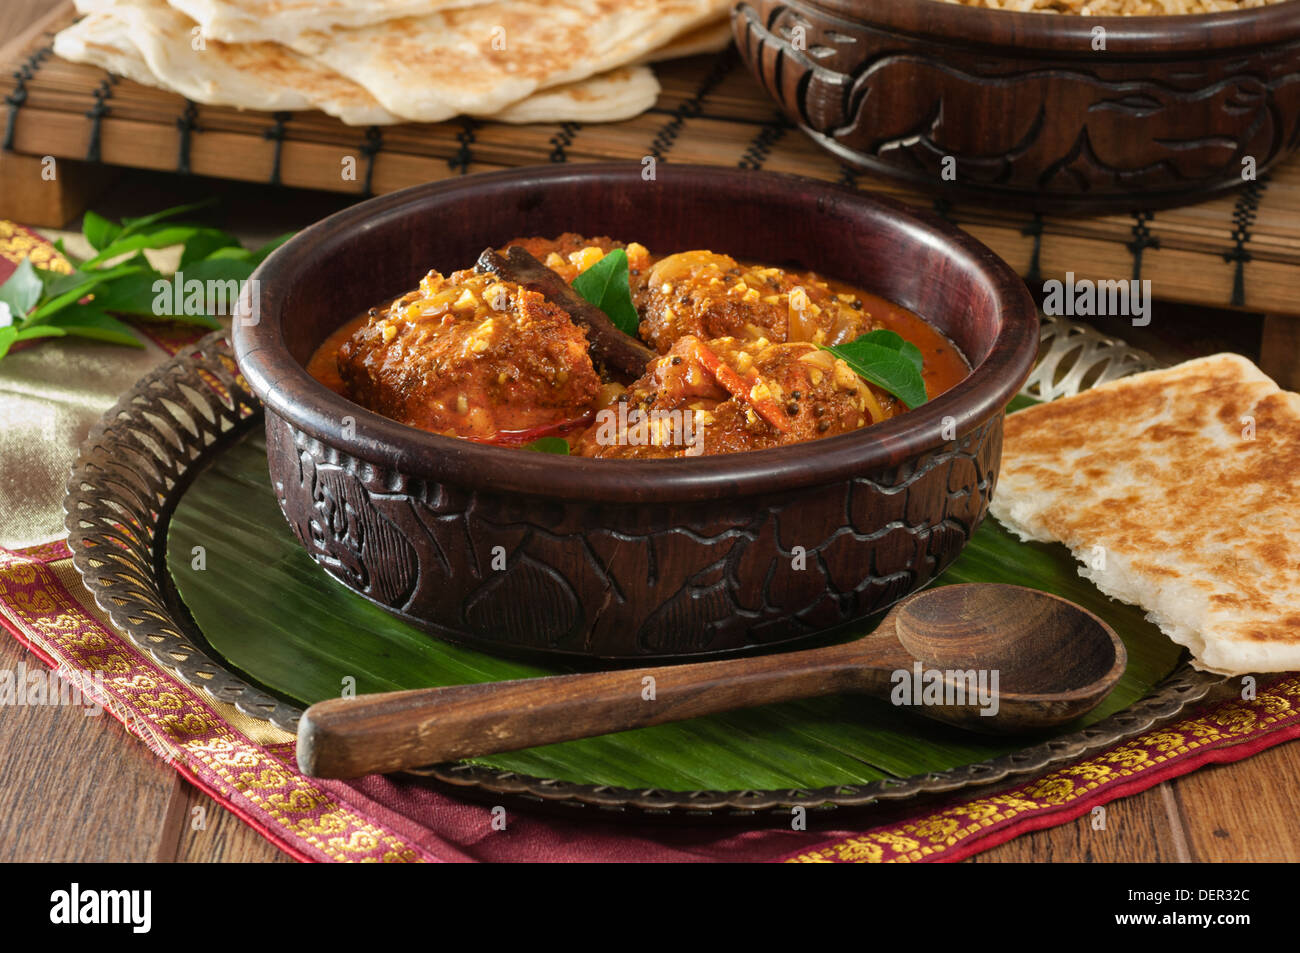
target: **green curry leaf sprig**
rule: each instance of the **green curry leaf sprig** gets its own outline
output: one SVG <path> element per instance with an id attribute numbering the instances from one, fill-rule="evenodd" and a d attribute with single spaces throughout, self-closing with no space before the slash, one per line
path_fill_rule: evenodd
<path id="1" fill-rule="evenodd" d="M 914 408 L 928 401 L 922 372 L 923 356 L 919 348 L 891 330 L 879 329 L 861 336 L 850 342 L 823 348 L 842 360 L 863 379 L 894 395 L 910 408 Z"/>
<path id="2" fill-rule="evenodd" d="M 244 248 L 233 234 L 215 228 L 175 223 L 178 217 L 212 203 L 204 202 L 167 209 L 152 215 L 113 222 L 93 212 L 86 212 L 81 229 L 94 254 L 83 261 L 70 254 L 60 240 L 55 246 L 73 268 L 69 274 L 38 268 L 25 258 L 0 288 L 0 359 L 18 342 L 44 338 L 74 336 L 134 347 L 144 346 L 133 330 L 118 315 L 185 322 L 215 329 L 221 325 L 213 318 L 206 291 L 215 283 L 244 282 L 258 265 L 287 235 L 253 251 Z M 183 246 L 176 274 L 163 274 L 147 260 L 144 251 Z"/>
<path id="3" fill-rule="evenodd" d="M 639 324 L 639 317 L 631 296 L 627 254 L 622 248 L 615 248 L 573 280 L 572 287 L 584 299 L 602 310 L 619 330 L 632 337 L 636 337 Z"/>

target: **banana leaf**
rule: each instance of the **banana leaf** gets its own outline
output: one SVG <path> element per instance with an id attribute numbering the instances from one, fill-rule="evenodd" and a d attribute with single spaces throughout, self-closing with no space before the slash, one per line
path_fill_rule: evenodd
<path id="1" fill-rule="evenodd" d="M 303 705 L 342 694 L 348 677 L 359 693 L 531 677 L 573 670 L 501 658 L 441 641 L 387 614 L 329 577 L 300 547 L 280 514 L 269 483 L 260 431 L 221 453 L 185 493 L 169 525 L 167 564 L 177 589 L 214 654 L 262 688 Z M 1027 739 L 981 737 L 934 723 L 880 701 L 852 695 L 774 705 L 476 759 L 477 763 L 531 775 L 592 784 L 684 790 L 786 789 L 860 783 L 958 767 L 1024 748 Z M 1140 609 L 1111 601 L 1078 575 L 1073 557 L 1061 546 L 1020 543 L 990 517 L 939 582 L 1008 582 L 1053 592 L 1079 603 L 1107 621 L 1127 644 L 1130 664 L 1121 682 L 1100 708 L 1059 732 L 1065 734 L 1133 704 L 1176 667 L 1182 651 L 1145 620 Z M 842 639 L 867 633 L 876 618 L 838 634 Z"/>

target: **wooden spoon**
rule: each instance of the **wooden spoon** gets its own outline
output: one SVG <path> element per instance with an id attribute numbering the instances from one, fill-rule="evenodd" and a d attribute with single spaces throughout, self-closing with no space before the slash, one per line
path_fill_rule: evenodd
<path id="1" fill-rule="evenodd" d="M 851 642 L 797 652 L 717 661 L 404 691 L 318 702 L 300 720 L 297 753 L 300 768 L 310 776 L 348 778 L 575 739 L 765 704 L 845 692 L 860 692 L 910 705 L 921 715 L 964 728 L 993 733 L 1029 732 L 1061 725 L 1093 709 L 1114 688 L 1126 665 L 1126 649 L 1112 629 L 1089 611 L 1054 595 L 1008 584 L 961 584 L 926 590 L 895 605 L 872 634 Z M 952 704 L 926 704 L 925 683 Z M 963 681 L 959 673 L 974 670 L 976 682 Z M 982 676 L 985 693 L 973 691 Z M 959 682 L 967 698 L 957 699 Z"/>

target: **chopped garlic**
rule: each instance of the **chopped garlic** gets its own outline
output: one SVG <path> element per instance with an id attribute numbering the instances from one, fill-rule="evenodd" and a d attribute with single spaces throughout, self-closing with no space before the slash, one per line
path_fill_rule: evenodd
<path id="1" fill-rule="evenodd" d="M 856 373 L 841 360 L 836 360 L 834 368 L 834 383 L 838 388 L 857 391 L 859 379 Z"/>
<path id="2" fill-rule="evenodd" d="M 499 312 L 507 309 L 509 305 L 509 290 L 506 285 L 499 282 L 491 285 L 485 290 L 484 295 L 485 299 L 489 304 L 492 309 Z"/>
<path id="3" fill-rule="evenodd" d="M 435 270 L 430 270 L 421 280 L 419 284 L 420 293 L 426 296 L 432 295 L 442 288 L 445 280 L 443 275 Z"/>
<path id="4" fill-rule="evenodd" d="M 589 246 L 569 254 L 569 261 L 577 267 L 580 272 L 585 271 L 604 257 L 604 252 L 596 246 Z"/>

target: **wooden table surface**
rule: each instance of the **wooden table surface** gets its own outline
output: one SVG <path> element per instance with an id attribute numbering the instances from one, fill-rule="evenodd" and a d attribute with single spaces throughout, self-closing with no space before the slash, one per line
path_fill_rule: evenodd
<path id="1" fill-rule="evenodd" d="M 0 716 L 0 861 L 228 861 L 289 862 L 289 858 L 180 777 L 110 717 L 86 717 L 79 707 L 6 707 Z M 1289 742 L 1234 765 L 1209 767 L 1108 806 L 1104 830 L 1095 830 L 1088 815 L 1065 825 L 1030 834 L 979 855 L 970 862 L 1035 861 L 1153 861 L 1300 860 L 1300 828 L 1291 794 L 1300 775 L 1300 742 Z M 0 6 L 0 37 L 14 35 L 51 6 L 51 0 L 5 0 Z M 0 670 L 43 664 L 7 634 L 0 637 Z"/>

